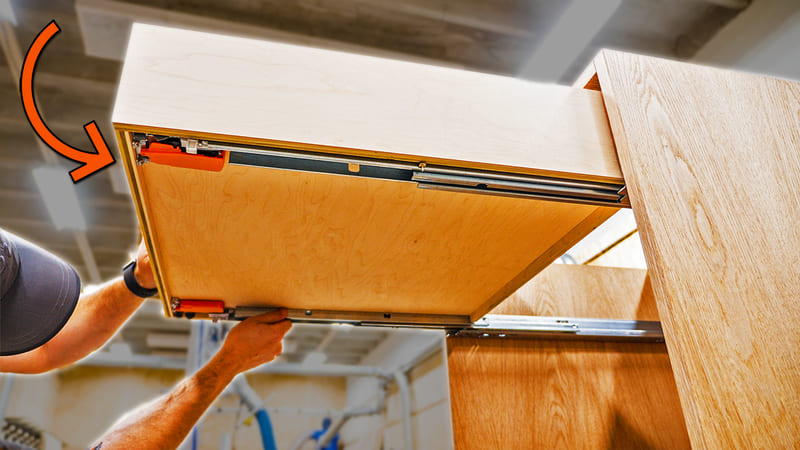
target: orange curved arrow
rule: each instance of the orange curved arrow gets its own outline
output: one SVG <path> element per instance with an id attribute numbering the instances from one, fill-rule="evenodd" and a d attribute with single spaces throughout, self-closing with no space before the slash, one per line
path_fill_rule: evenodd
<path id="1" fill-rule="evenodd" d="M 98 153 L 88 153 L 75 148 L 65 143 L 55 136 L 42 119 L 35 101 L 33 91 L 33 76 L 39 56 L 46 45 L 60 30 L 54 19 L 39 33 L 29 48 L 23 63 L 20 84 L 20 89 L 23 106 L 26 116 L 37 135 L 50 147 L 63 156 L 74 161 L 82 163 L 79 167 L 69 172 L 74 183 L 116 162 L 94 120 L 84 125 L 85 130 L 97 152 Z"/>

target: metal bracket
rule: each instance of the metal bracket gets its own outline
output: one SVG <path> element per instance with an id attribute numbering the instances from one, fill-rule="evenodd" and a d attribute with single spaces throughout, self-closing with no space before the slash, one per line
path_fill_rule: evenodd
<path id="1" fill-rule="evenodd" d="M 161 165 L 218 172 L 222 170 L 226 164 L 227 158 L 226 152 L 204 151 L 200 148 L 200 143 L 197 139 L 166 136 L 159 136 L 141 133 L 132 133 L 132 146 L 136 153 L 137 165 L 141 166 L 148 162 Z"/>
<path id="2" fill-rule="evenodd" d="M 198 139 L 180 138 L 181 146 L 185 149 L 186 153 L 195 155 L 198 154 Z"/>

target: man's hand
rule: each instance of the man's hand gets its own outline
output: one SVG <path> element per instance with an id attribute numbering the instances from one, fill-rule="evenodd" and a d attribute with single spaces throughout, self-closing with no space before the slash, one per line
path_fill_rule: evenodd
<path id="1" fill-rule="evenodd" d="M 292 324 L 286 319 L 287 310 L 281 309 L 245 320 L 231 329 L 222 347 L 209 362 L 167 394 L 127 415 L 99 440 L 103 450 L 126 449 L 133 448 L 147 450 L 177 448 L 203 413 L 231 381 L 236 374 L 272 360 L 282 351 L 281 340 Z"/>
<path id="2" fill-rule="evenodd" d="M 156 287 L 154 275 L 151 267 L 149 254 L 143 240 L 139 245 L 136 260 L 136 265 L 134 269 L 134 276 L 139 284 L 141 286 L 148 289 L 152 289 Z"/>
<path id="3" fill-rule="evenodd" d="M 248 318 L 231 329 L 217 355 L 238 374 L 273 360 L 282 350 L 282 339 L 291 327 L 291 323 L 286 318 L 288 312 L 284 309 L 274 311 Z"/>

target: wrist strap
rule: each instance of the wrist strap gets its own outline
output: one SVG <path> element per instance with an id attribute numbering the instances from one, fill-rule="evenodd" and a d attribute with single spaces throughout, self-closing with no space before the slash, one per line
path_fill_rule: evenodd
<path id="1" fill-rule="evenodd" d="M 126 286 L 130 292 L 139 297 L 144 298 L 152 297 L 158 294 L 158 290 L 156 288 L 152 289 L 144 288 L 139 284 L 134 275 L 134 270 L 136 266 L 136 260 L 131 260 L 123 269 L 123 279 Z"/>

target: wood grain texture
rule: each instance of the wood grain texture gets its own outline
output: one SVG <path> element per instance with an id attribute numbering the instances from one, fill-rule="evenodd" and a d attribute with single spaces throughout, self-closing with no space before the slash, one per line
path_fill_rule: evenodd
<path id="1" fill-rule="evenodd" d="M 661 448 L 666 449 L 689 448 L 689 441 L 666 347 L 662 344 L 495 338 L 455 338 L 447 338 L 454 439 L 457 449 L 537 449 L 570 448 L 593 449 Z M 643 271 L 639 270 L 553 265 L 496 309 L 492 313 L 519 314 L 597 315 L 601 317 L 653 319 L 653 297 Z"/>
<path id="2" fill-rule="evenodd" d="M 281 306 L 296 309 L 468 315 L 476 320 L 536 274 L 615 211 L 610 208 L 417 189 L 413 183 L 229 165 L 217 173 L 148 164 L 137 167 L 127 135 L 134 131 L 354 155 L 483 168 L 503 168 L 518 173 L 561 174 L 572 179 L 621 180 L 601 97 L 597 92 L 542 85 L 507 78 L 316 49 L 137 24 L 133 30 L 113 117 L 160 290 L 168 311 L 170 299 L 221 299 L 229 306 Z"/>
<path id="3" fill-rule="evenodd" d="M 501 302 L 531 279 L 611 216 L 618 210 L 614 208 L 597 207 L 582 220 L 573 222 L 574 226 L 567 231 L 552 232 L 553 228 L 565 224 L 561 223 L 551 222 L 542 225 L 547 234 L 538 235 L 535 239 L 543 243 L 547 242 L 546 246 L 541 246 L 541 253 L 525 268 L 505 284 L 471 313 L 470 317 L 473 322 L 478 320 L 495 306 Z M 517 252 L 512 247 L 509 252 Z"/>
<path id="4" fill-rule="evenodd" d="M 138 24 L 133 27 L 112 119 L 115 124 L 147 131 L 160 131 L 198 137 L 222 137 L 231 142 L 257 142 L 291 148 L 450 164 L 595 180 L 622 181 L 600 93 L 558 86 L 538 84 L 511 78 L 392 60 L 262 41 Z"/>
<path id="5" fill-rule="evenodd" d="M 286 308 L 469 315 L 485 305 L 488 298 L 518 279 L 512 291 L 530 279 L 517 276 L 535 266 L 543 268 L 587 233 L 577 234 L 590 218 L 599 223 L 608 208 L 524 199 L 418 189 L 414 183 L 231 165 L 217 173 L 149 164 L 134 167 L 141 191 L 143 214 L 147 224 L 166 298 L 223 299 L 227 306 L 281 306 Z"/>
<path id="6" fill-rule="evenodd" d="M 515 292 L 491 311 L 491 314 L 515 314 L 524 315 L 658 321 L 659 319 L 649 279 L 645 270 L 579 265 L 552 264 Z"/>
<path id="7" fill-rule="evenodd" d="M 800 444 L 800 375 L 800 279 L 797 269 L 800 259 L 800 84 L 786 81 L 606 51 L 595 62 L 642 241 L 693 448 L 797 448 Z"/>

